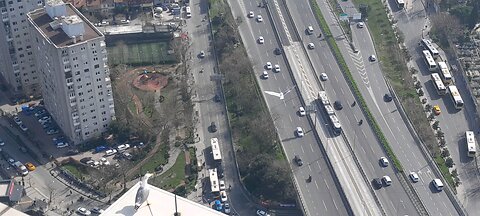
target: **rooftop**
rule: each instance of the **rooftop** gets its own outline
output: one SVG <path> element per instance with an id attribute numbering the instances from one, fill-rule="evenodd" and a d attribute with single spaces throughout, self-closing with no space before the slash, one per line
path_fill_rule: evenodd
<path id="1" fill-rule="evenodd" d="M 2 203 L 0 203 L 0 212 L 2 215 L 15 216 L 28 216 L 28 214 L 26 214 L 15 209 L 10 207 L 9 206 Z"/>
<path id="2" fill-rule="evenodd" d="M 37 28 L 41 31 L 44 36 L 46 37 L 54 44 L 58 47 L 62 47 L 67 46 L 74 44 L 74 39 L 68 36 L 62 28 L 58 27 L 54 29 L 58 23 L 62 22 L 66 24 L 75 24 L 82 23 L 84 30 L 83 35 L 82 33 L 83 40 L 76 38 L 77 42 L 90 40 L 99 37 L 103 36 L 90 22 L 76 9 L 70 4 L 66 4 L 66 12 L 67 16 L 61 17 L 57 20 L 50 17 L 45 8 L 41 8 L 33 11 L 28 14 L 29 17 Z"/>
<path id="3" fill-rule="evenodd" d="M 136 211 L 134 209 L 137 190 L 140 186 L 140 182 L 131 188 L 100 215 L 105 216 L 126 216 L 124 215 L 133 216 L 133 215 L 140 216 L 172 216 L 175 212 L 175 194 L 166 191 L 150 185 L 149 194 L 146 202 Z M 177 210 L 181 215 L 190 216 L 225 216 L 225 214 L 187 199 L 180 196 L 176 196 Z"/>

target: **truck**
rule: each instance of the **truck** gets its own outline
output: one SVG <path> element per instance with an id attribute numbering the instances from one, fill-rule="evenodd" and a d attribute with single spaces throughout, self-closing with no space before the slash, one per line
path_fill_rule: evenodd
<path id="1" fill-rule="evenodd" d="M 28 173 L 28 171 L 25 165 L 24 165 L 19 161 L 17 161 L 13 164 L 14 166 L 17 170 L 20 173 L 24 176 L 26 176 Z"/>

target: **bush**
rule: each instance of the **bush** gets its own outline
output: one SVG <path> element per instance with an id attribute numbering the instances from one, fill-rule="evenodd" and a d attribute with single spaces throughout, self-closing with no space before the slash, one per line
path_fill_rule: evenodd
<path id="1" fill-rule="evenodd" d="M 452 168 L 454 165 L 453 159 L 449 157 L 445 160 L 445 164 L 448 168 Z"/>
<path id="2" fill-rule="evenodd" d="M 449 157 L 450 155 L 449 150 L 445 148 L 445 150 L 444 148 L 441 154 L 442 157 L 445 158 Z"/>

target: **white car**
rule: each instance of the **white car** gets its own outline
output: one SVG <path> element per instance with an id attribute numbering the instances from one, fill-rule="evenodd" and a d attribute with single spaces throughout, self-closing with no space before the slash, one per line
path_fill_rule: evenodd
<path id="1" fill-rule="evenodd" d="M 371 55 L 369 58 L 370 61 L 372 62 L 376 61 L 376 56 L 375 55 Z"/>
<path id="2" fill-rule="evenodd" d="M 280 72 L 281 70 L 279 65 L 277 64 L 275 65 L 274 66 L 274 71 L 276 72 Z"/>
<path id="3" fill-rule="evenodd" d="M 412 171 L 409 175 L 409 176 L 413 183 L 414 182 L 415 183 L 419 181 L 419 177 L 417 173 L 413 172 Z"/>
<path id="4" fill-rule="evenodd" d="M 326 73 L 321 73 L 320 78 L 322 81 L 327 81 L 328 79 L 328 77 Z"/>
<path id="5" fill-rule="evenodd" d="M 258 39 L 258 43 L 260 44 L 264 44 L 264 40 L 263 36 L 260 36 Z"/>
<path id="6" fill-rule="evenodd" d="M 0 137 L 0 146 L 4 146 L 5 144 L 5 143 Z"/>
<path id="7" fill-rule="evenodd" d="M 20 127 L 22 131 L 26 132 L 28 129 L 24 124 L 20 124 L 19 127 Z"/>
<path id="8" fill-rule="evenodd" d="M 383 176 L 382 181 L 383 179 L 383 181 L 386 186 L 390 186 L 392 183 L 392 181 L 390 177 L 388 176 Z"/>
<path id="9" fill-rule="evenodd" d="M 300 107 L 299 110 L 300 117 L 301 116 L 305 116 L 306 115 L 306 111 L 305 111 L 304 107 Z"/>
<path id="10" fill-rule="evenodd" d="M 100 160 L 100 163 L 103 165 L 110 165 L 110 163 L 106 158 L 102 157 Z"/>
<path id="11" fill-rule="evenodd" d="M 63 142 L 58 142 L 60 143 L 56 143 L 56 147 L 58 148 L 62 148 L 70 146 L 67 144 L 69 143 Z"/>
<path id="12" fill-rule="evenodd" d="M 219 183 L 219 188 L 221 191 L 226 190 L 226 186 L 224 181 L 222 180 L 220 180 Z"/>
<path id="13" fill-rule="evenodd" d="M 51 120 L 51 117 L 49 116 L 45 116 L 41 118 L 37 121 L 40 123 L 47 122 Z"/>
<path id="14" fill-rule="evenodd" d="M 308 46 L 309 49 L 314 49 L 315 47 L 314 43 L 309 43 Z"/>
<path id="15" fill-rule="evenodd" d="M 297 127 L 296 129 L 296 133 L 298 137 L 303 137 L 304 135 L 303 129 L 301 127 Z"/>
<path id="16" fill-rule="evenodd" d="M 91 215 L 91 212 L 85 208 L 84 207 L 80 207 L 77 209 L 77 213 L 81 215 L 85 215 L 86 216 Z"/>
<path id="17" fill-rule="evenodd" d="M 249 11 L 248 16 L 249 18 L 253 18 L 254 16 L 254 12 L 253 11 Z"/>
<path id="18" fill-rule="evenodd" d="M 16 124 L 19 125 L 23 123 L 19 117 L 17 116 L 16 116 L 13 118 Z"/>
<path id="19" fill-rule="evenodd" d="M 128 144 L 124 144 L 120 145 L 116 147 L 118 151 L 123 151 L 128 149 L 129 147 L 130 149 L 130 145 Z"/>
<path id="20" fill-rule="evenodd" d="M 257 15 L 257 21 L 259 22 L 263 22 L 263 17 L 261 15 Z"/>
<path id="21" fill-rule="evenodd" d="M 365 24 L 363 23 L 365 22 L 358 22 L 357 25 L 358 28 L 363 28 Z"/>
<path id="22" fill-rule="evenodd" d="M 268 72 L 267 71 L 263 71 L 262 75 L 264 79 L 268 79 L 269 77 Z"/>
<path id="23" fill-rule="evenodd" d="M 389 163 L 388 159 L 385 157 L 381 157 L 380 160 L 381 165 L 384 167 L 388 167 Z"/>
<path id="24" fill-rule="evenodd" d="M 271 62 L 267 62 L 265 66 L 267 70 L 271 70 L 272 68 L 272 63 Z"/>
<path id="25" fill-rule="evenodd" d="M 227 202 L 228 198 L 227 199 L 227 195 L 225 191 L 220 191 L 220 195 L 222 203 L 223 202 Z"/>
<path id="26" fill-rule="evenodd" d="M 270 214 L 263 210 L 257 210 L 256 212 L 257 216 L 270 216 Z"/>
<path id="27" fill-rule="evenodd" d="M 113 149 L 109 149 L 111 150 L 107 150 L 105 153 L 106 156 L 110 156 L 116 154 L 117 152 L 117 150 Z"/>

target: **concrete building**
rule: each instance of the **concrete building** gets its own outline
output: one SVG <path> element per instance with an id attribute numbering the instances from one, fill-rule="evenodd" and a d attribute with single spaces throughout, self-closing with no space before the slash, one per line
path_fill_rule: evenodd
<path id="1" fill-rule="evenodd" d="M 45 106 L 64 133 L 76 144 L 83 142 L 106 131 L 109 124 L 115 117 L 114 105 L 106 47 L 103 34 L 99 31 L 74 7 L 70 3 L 66 4 L 60 0 L 47 0 L 43 8 L 28 13 L 28 19 L 32 26 L 32 33 L 33 47 L 40 77 L 43 97 Z"/>
<path id="2" fill-rule="evenodd" d="M 40 96 L 40 91 L 38 73 L 36 69 L 32 46 L 31 36 L 29 30 L 29 25 L 26 14 L 30 11 L 43 6 L 43 0 L 0 0 L 0 9 L 2 17 L 3 28 L 0 28 L 0 73 L 12 91 L 15 95 L 34 96 Z"/>

